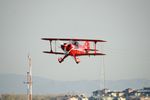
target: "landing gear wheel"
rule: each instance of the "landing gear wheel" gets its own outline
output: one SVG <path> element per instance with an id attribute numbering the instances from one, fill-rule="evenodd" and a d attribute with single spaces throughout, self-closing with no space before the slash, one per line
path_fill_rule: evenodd
<path id="1" fill-rule="evenodd" d="M 77 64 L 81 61 L 80 60 L 79 58 L 76 58 L 76 62 Z"/>
<path id="2" fill-rule="evenodd" d="M 62 61 L 62 58 L 58 58 L 59 63 L 63 62 Z"/>

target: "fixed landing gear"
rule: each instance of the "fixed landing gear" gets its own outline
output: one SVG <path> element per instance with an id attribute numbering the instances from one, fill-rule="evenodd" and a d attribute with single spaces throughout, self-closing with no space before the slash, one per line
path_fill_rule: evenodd
<path id="1" fill-rule="evenodd" d="M 60 63 L 64 60 L 61 58 L 62 57 L 58 58 L 59 63 Z"/>
<path id="2" fill-rule="evenodd" d="M 78 64 L 80 61 L 80 59 L 75 56 L 74 55 L 75 62 Z"/>
<path id="3" fill-rule="evenodd" d="M 68 55 L 67 53 L 62 59 L 62 57 L 58 58 L 59 63 L 63 62 L 64 60 Z"/>
<path id="4" fill-rule="evenodd" d="M 63 57 L 58 58 L 59 63 L 62 63 L 64 60 L 68 55 L 66 55 L 62 58 Z M 80 59 L 75 56 L 74 55 L 74 59 L 77 64 L 80 63 Z"/>
<path id="5" fill-rule="evenodd" d="M 75 58 L 77 59 L 75 60 L 77 64 L 81 61 L 80 60 L 79 58 Z"/>

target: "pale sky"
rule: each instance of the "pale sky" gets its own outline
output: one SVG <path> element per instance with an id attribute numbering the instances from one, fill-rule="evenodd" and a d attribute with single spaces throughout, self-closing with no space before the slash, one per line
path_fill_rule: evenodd
<path id="1" fill-rule="evenodd" d="M 94 80 L 102 78 L 101 72 L 102 74 L 103 58 L 105 67 L 106 80 L 134 79 L 144 78 L 145 79 L 150 79 L 150 22 L 150 0 L 0 0 L 0 67 L 0 74 L 6 74 L 10 73 L 19 74 L 25 75 L 28 67 L 27 54 L 30 53 L 32 57 L 33 69 L 33 76 L 39 76 L 44 77 L 55 80 Z M 72 58 L 68 57 L 64 62 L 60 64 L 57 59 L 62 56 L 54 55 L 50 55 L 42 53 L 43 50 L 48 50 L 49 43 L 40 39 L 44 37 L 72 38 L 102 39 L 108 41 L 108 42 L 102 44 L 102 47 L 100 47 L 107 55 L 103 57 L 80 57 L 80 64 L 76 64 Z"/>

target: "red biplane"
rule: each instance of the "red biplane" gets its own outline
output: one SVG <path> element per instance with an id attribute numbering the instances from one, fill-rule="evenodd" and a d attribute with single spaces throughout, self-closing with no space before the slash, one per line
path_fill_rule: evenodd
<path id="1" fill-rule="evenodd" d="M 97 50 L 98 51 L 96 48 L 96 43 L 99 42 L 107 42 L 103 40 L 84 39 L 77 39 L 61 38 L 42 38 L 42 40 L 46 40 L 49 41 L 50 45 L 50 51 L 43 51 L 44 53 L 53 54 L 57 54 L 64 55 L 64 57 L 62 57 L 58 58 L 59 63 L 63 62 L 66 57 L 71 56 L 72 56 L 77 64 L 80 62 L 80 59 L 76 57 L 79 56 L 86 56 L 95 55 L 93 56 L 102 55 L 106 55 L 104 54 L 99 52 L 98 54 Z M 60 45 L 61 49 L 64 51 L 62 52 L 58 52 L 56 49 L 56 42 L 58 41 L 63 41 L 64 43 Z M 90 46 L 90 42 L 93 42 L 94 44 L 94 49 L 91 49 Z M 54 40 L 55 46 L 55 50 L 53 50 L 52 40 L 53 42 Z M 80 40 L 81 41 L 85 43 L 83 45 L 79 44 Z"/>

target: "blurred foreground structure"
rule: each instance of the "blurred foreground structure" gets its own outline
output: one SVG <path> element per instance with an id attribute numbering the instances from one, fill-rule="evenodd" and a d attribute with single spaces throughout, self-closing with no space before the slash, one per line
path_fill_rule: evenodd
<path id="1" fill-rule="evenodd" d="M 87 99 L 89 98 L 84 95 L 64 95 L 66 96 L 61 96 L 57 97 L 57 100 L 89 100 Z"/>
<path id="2" fill-rule="evenodd" d="M 33 95 L 33 100 L 150 100 L 150 87 L 146 87 L 142 89 L 134 89 L 128 88 L 122 91 L 112 91 L 108 89 L 99 90 L 93 91 L 93 93 L 91 97 L 85 97 L 87 96 L 80 94 L 82 95 L 70 95 L 66 94 L 66 95 L 61 94 L 55 95 Z M 24 95 L 22 94 L 0 94 L 0 100 L 27 100 L 27 98 L 25 94 Z"/>
<path id="3" fill-rule="evenodd" d="M 99 90 L 93 91 L 93 95 L 88 99 L 91 100 L 150 100 L 150 87 L 146 87 L 142 89 L 134 89 L 128 88 L 122 91 L 112 91 L 108 89 Z"/>

